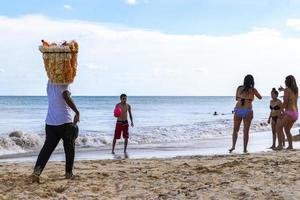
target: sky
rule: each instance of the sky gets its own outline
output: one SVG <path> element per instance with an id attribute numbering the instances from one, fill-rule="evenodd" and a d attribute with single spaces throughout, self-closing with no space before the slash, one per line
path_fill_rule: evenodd
<path id="1" fill-rule="evenodd" d="M 75 81 L 71 86 L 73 95 L 118 95 L 124 92 L 132 96 L 146 95 L 173 96 L 230 96 L 235 94 L 236 87 L 242 83 L 244 76 L 250 73 L 254 75 L 257 89 L 264 95 L 269 95 L 272 88 L 283 85 L 285 76 L 291 74 L 300 79 L 300 0 L 143 0 L 54 0 L 50 1 L 32 0 L 1 1 L 0 14 L 0 95 L 46 95 L 46 89 L 47 78 L 44 68 L 41 54 L 38 49 L 42 38 L 50 41 L 77 40 L 80 46 L 78 61 L 78 71 Z"/>

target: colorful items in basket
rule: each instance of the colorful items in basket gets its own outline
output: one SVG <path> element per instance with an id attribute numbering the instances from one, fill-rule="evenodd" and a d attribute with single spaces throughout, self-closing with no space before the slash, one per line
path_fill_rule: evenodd
<path id="1" fill-rule="evenodd" d="M 55 43 L 50 43 L 42 39 L 42 44 L 39 48 L 43 55 L 44 64 L 47 75 L 50 81 L 55 84 L 69 84 L 73 82 L 76 75 L 77 65 L 78 43 L 74 40 L 69 42 L 65 41 L 59 44 Z"/>

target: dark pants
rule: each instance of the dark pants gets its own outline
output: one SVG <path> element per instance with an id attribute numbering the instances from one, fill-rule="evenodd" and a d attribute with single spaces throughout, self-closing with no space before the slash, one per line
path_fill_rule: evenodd
<path id="1" fill-rule="evenodd" d="M 37 175 L 41 174 L 51 155 L 61 139 L 63 140 L 63 144 L 65 153 L 66 163 L 66 173 L 72 173 L 73 166 L 75 153 L 75 141 L 78 136 L 78 127 L 72 123 L 69 123 L 57 126 L 46 125 L 46 139 L 44 144 L 40 152 L 34 169 L 34 173 Z"/>

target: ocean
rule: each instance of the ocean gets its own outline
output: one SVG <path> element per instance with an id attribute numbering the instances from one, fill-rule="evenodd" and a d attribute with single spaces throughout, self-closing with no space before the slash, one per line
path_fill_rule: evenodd
<path id="1" fill-rule="evenodd" d="M 142 97 L 132 97 L 128 96 L 128 102 L 132 107 L 132 109 L 135 127 L 130 128 L 130 144 L 140 145 L 149 144 L 159 144 L 176 143 L 200 140 L 210 138 L 219 138 L 231 136 L 233 126 L 232 113 L 235 103 L 234 97 L 151 97 L 146 96 Z M 42 145 L 44 140 L 44 122 L 47 111 L 47 97 L 41 96 L 1 96 L 0 101 L 0 155 L 21 153 L 38 151 Z M 113 111 L 115 104 L 119 102 L 119 97 L 109 97 L 75 96 L 74 100 L 81 114 L 81 120 L 79 124 L 80 131 L 78 140 L 76 144 L 77 148 L 104 147 L 110 146 L 113 138 L 114 129 L 116 120 L 113 115 Z M 261 132 L 270 130 L 270 126 L 266 123 L 269 113 L 269 105 L 270 97 L 264 97 L 263 100 L 256 100 L 253 105 L 254 113 L 254 119 L 251 128 L 251 132 Z M 216 111 L 218 115 L 212 115 Z M 9 134 L 13 132 L 17 132 L 17 134 Z M 62 148 L 61 145 L 57 148 Z"/>

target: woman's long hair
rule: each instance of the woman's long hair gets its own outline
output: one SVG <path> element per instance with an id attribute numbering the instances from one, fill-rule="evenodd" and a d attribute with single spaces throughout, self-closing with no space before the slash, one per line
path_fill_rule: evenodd
<path id="1" fill-rule="evenodd" d="M 250 90 L 254 88 L 254 83 L 255 85 L 254 81 L 254 77 L 250 74 L 249 74 L 247 75 L 246 75 L 244 79 L 243 90 L 242 89 L 241 93 L 245 92 L 249 92 Z"/>
<path id="2" fill-rule="evenodd" d="M 286 77 L 285 82 L 286 86 L 291 89 L 296 96 L 298 96 L 298 89 L 295 77 L 292 75 L 290 75 Z"/>
<path id="3" fill-rule="evenodd" d="M 278 98 L 279 92 L 275 89 L 277 88 L 272 88 L 271 94 L 272 93 L 274 93 Z"/>

